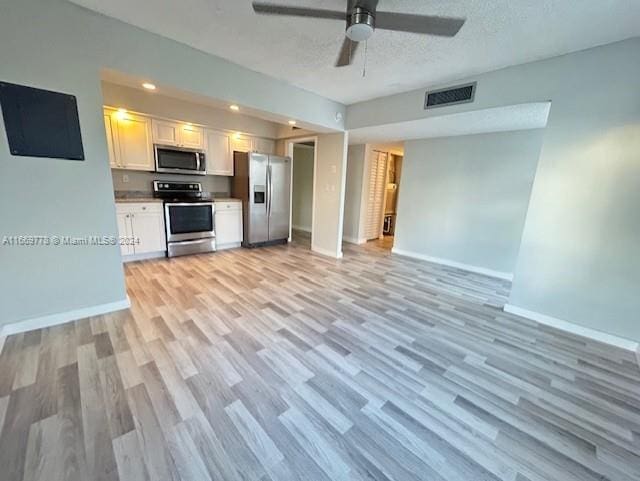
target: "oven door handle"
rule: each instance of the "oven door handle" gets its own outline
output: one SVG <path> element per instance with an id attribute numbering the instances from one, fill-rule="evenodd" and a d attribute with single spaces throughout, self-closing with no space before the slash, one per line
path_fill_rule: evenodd
<path id="1" fill-rule="evenodd" d="M 166 202 L 165 204 L 165 208 L 167 207 L 182 206 L 210 206 L 213 208 L 215 204 L 214 202 Z"/>
<path id="2" fill-rule="evenodd" d="M 210 237 L 202 238 L 193 240 L 183 241 L 179 241 L 175 242 L 178 243 L 182 245 L 190 245 L 211 242 L 212 239 L 215 239 L 215 235 Z"/>

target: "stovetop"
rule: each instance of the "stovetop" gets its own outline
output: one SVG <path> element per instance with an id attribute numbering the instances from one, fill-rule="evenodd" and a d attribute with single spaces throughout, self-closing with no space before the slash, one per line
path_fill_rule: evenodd
<path id="1" fill-rule="evenodd" d="M 152 182 L 153 196 L 162 199 L 166 202 L 206 202 L 213 201 L 210 192 L 202 192 L 202 186 L 200 182 L 166 181 L 156 180 Z"/>
<path id="2" fill-rule="evenodd" d="M 162 199 L 166 203 L 173 203 L 171 202 L 179 203 L 186 203 L 209 202 L 213 202 L 214 198 L 209 194 L 200 196 L 180 196 L 176 195 L 172 196 L 159 196 L 154 193 L 154 197 Z"/>

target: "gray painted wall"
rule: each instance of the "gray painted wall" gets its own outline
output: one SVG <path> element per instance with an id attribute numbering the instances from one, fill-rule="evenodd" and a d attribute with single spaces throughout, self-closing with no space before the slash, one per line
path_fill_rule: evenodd
<path id="1" fill-rule="evenodd" d="M 313 237 L 312 250 L 334 257 L 342 257 L 342 240 L 345 184 L 347 159 L 347 145 L 348 133 L 343 133 L 318 135 L 316 146 L 315 190 L 315 210 L 313 224 Z"/>
<path id="2" fill-rule="evenodd" d="M 577 54 L 558 64 L 559 74 L 566 80 L 557 85 L 526 222 L 510 300 L 511 304 L 630 339 L 640 341 L 640 177 L 640 56 L 640 38 L 635 40 Z"/>
<path id="3" fill-rule="evenodd" d="M 9 156 L 4 126 L 0 131 L 0 235 L 117 235 L 115 211 L 103 121 L 100 69 L 108 68 L 147 78 L 160 84 L 273 113 L 305 123 L 340 129 L 343 125 L 335 120 L 336 112 L 345 112 L 342 105 L 224 60 L 81 8 L 62 0 L 0 0 L 0 79 L 77 95 L 86 162 Z M 0 247 L 0 325 L 16 321 L 124 300 L 126 296 L 118 247 Z M 341 230 L 342 219 L 327 218 L 326 222 L 338 223 Z"/>
<path id="4" fill-rule="evenodd" d="M 363 188 L 366 146 L 363 143 L 358 145 L 349 145 L 348 152 L 346 179 L 344 212 L 343 235 L 346 240 L 353 242 L 358 242 L 360 235 L 362 190 Z"/>
<path id="5" fill-rule="evenodd" d="M 640 256 L 637 251 L 640 240 L 640 224 L 637 213 L 640 200 L 640 91 L 638 87 L 640 37 L 551 59 L 508 68 L 451 83 L 478 80 L 475 103 L 424 111 L 422 107 L 426 88 L 349 106 L 346 120 L 349 128 L 415 119 L 491 107 L 550 100 L 552 105 L 526 220 L 510 301 L 515 306 L 630 339 L 640 341 L 640 295 Z"/>
<path id="6" fill-rule="evenodd" d="M 293 228 L 311 232 L 312 225 L 313 189 L 314 148 L 307 146 L 294 144 L 293 153 L 293 177 L 292 214 L 292 224 Z"/>
<path id="7" fill-rule="evenodd" d="M 542 130 L 512 132 L 406 141 L 402 172 L 394 249 L 419 255 L 433 257 L 509 274 L 514 272 L 519 246 L 543 135 Z"/>

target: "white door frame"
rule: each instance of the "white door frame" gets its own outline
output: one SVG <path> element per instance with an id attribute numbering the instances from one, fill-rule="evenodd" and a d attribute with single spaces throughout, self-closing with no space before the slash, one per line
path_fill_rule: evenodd
<path id="1" fill-rule="evenodd" d="M 313 172 L 312 213 L 311 236 L 311 245 L 314 246 L 314 228 L 315 210 L 317 186 L 317 158 L 318 136 L 308 136 L 310 137 L 305 137 L 286 139 L 286 146 L 285 150 L 286 154 L 291 160 L 291 171 L 290 194 L 290 225 L 288 242 L 291 242 L 292 229 L 293 199 L 293 170 L 294 166 L 293 153 L 294 145 L 299 143 L 314 142 Z"/>

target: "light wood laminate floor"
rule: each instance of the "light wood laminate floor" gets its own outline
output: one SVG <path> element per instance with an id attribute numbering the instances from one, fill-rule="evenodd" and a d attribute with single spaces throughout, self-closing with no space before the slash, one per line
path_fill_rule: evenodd
<path id="1" fill-rule="evenodd" d="M 508 282 L 391 255 L 381 243 L 345 247 L 345 257 L 339 261 L 312 254 L 302 242 L 290 245 L 130 264 L 125 267 L 131 310 L 7 337 L 0 356 L 0 473 L 1 481 L 36 480 L 283 480 L 579 481 L 640 479 L 640 373 L 632 354 L 593 343 L 502 312 L 509 288 Z"/>

